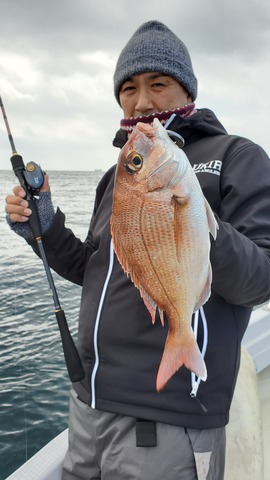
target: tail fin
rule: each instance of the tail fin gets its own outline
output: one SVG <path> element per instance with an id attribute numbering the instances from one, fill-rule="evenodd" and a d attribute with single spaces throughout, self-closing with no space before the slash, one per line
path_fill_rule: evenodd
<path id="1" fill-rule="evenodd" d="M 177 339 L 169 331 L 159 369 L 156 382 L 156 388 L 159 393 L 163 389 L 169 380 L 180 367 L 184 365 L 196 375 L 205 381 L 207 377 L 207 373 L 206 366 L 198 346 L 193 336 L 189 336 L 188 341 L 185 336 L 185 340 L 181 338 Z"/>

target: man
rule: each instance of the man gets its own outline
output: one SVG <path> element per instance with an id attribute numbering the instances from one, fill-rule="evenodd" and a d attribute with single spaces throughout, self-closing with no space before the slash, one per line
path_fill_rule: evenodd
<path id="1" fill-rule="evenodd" d="M 155 380 L 167 332 L 158 322 L 153 326 L 148 312 L 136 288 L 124 274 L 114 254 L 110 234 L 110 220 L 115 166 L 107 172 L 98 185 L 93 215 L 86 241 L 81 243 L 64 224 L 64 215 L 59 209 L 55 214 L 51 203 L 47 177 L 37 205 L 42 219 L 43 237 L 49 263 L 54 270 L 72 282 L 83 285 L 79 324 L 78 348 L 86 374 L 84 380 L 73 385 L 71 392 L 69 430 L 69 447 L 63 467 L 63 479 L 141 479 L 222 480 L 224 473 L 225 443 L 225 426 L 229 419 L 229 411 L 240 361 L 240 343 L 248 323 L 252 307 L 270 298 L 270 162 L 265 152 L 249 140 L 229 135 L 209 109 L 196 110 L 197 82 L 186 46 L 165 25 L 154 20 L 142 25 L 134 34 L 119 56 L 114 77 L 114 93 L 125 114 L 113 144 L 121 149 L 137 121 L 149 123 L 156 117 L 185 139 L 184 149 L 197 175 L 204 193 L 214 212 L 219 228 L 217 240 L 212 242 L 211 261 L 213 272 L 212 295 L 199 313 L 197 342 L 204 347 L 208 378 L 202 383 L 183 366 L 160 393 L 156 393 Z M 27 221 L 31 212 L 20 187 L 15 187 L 13 195 L 8 196 L 6 209 L 11 226 L 34 247 Z"/>

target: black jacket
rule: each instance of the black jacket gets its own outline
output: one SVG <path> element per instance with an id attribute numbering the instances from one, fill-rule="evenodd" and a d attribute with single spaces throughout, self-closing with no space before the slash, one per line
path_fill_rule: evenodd
<path id="1" fill-rule="evenodd" d="M 270 296 L 270 166 L 268 155 L 258 146 L 244 138 L 228 135 L 211 111 L 203 109 L 187 119 L 176 117 L 170 127 L 185 138 L 185 151 L 198 177 L 204 193 L 216 216 L 219 226 L 217 240 L 212 242 L 211 259 L 213 273 L 212 294 L 199 318 L 198 342 L 201 346 L 206 335 L 201 315 L 205 314 L 208 330 L 208 341 L 205 359 L 208 372 L 207 381 L 200 383 L 196 398 L 191 398 L 191 374 L 184 366 L 174 375 L 161 393 L 155 391 L 156 377 L 168 330 L 158 322 L 152 325 L 150 316 L 137 290 L 123 272 L 112 250 L 110 232 L 110 220 L 115 166 L 104 175 L 97 188 L 95 205 L 88 235 L 85 242 L 81 242 L 64 224 L 64 214 L 58 209 L 52 226 L 43 239 L 50 266 L 65 278 L 83 286 L 79 322 L 78 348 L 86 373 L 85 380 L 73 384 L 80 398 L 94 407 L 101 410 L 193 428 L 214 428 L 226 425 L 239 366 L 241 340 L 247 326 L 253 306 L 267 300 Z M 119 130 L 113 144 L 121 148 L 126 140 L 126 132 Z"/>

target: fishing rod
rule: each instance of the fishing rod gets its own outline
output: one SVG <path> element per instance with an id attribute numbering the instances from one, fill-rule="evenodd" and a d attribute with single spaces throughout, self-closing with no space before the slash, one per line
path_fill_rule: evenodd
<path id="1" fill-rule="evenodd" d="M 61 307 L 54 282 L 47 259 L 42 240 L 41 227 L 37 207 L 33 196 L 38 196 L 44 181 L 44 173 L 40 167 L 34 162 L 29 162 L 25 167 L 22 156 L 17 153 L 2 100 L 0 95 L 0 105 L 7 131 L 12 151 L 11 162 L 13 170 L 26 194 L 26 199 L 32 212 L 29 218 L 29 224 L 37 244 L 39 253 L 42 260 L 54 303 L 56 317 L 61 337 L 64 355 L 68 373 L 71 381 L 76 382 L 82 380 L 85 374 L 78 352 L 71 335 L 66 319 L 64 311 Z"/>

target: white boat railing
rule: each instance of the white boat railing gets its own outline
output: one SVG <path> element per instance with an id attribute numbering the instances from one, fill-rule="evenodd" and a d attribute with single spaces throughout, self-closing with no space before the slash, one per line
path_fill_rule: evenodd
<path id="1" fill-rule="evenodd" d="M 254 309 L 247 329 L 242 342 L 246 347 L 248 351 L 253 359 L 256 368 L 257 374 L 261 371 L 269 365 L 270 365 L 270 302 L 269 302 L 254 308 Z"/>
<path id="2" fill-rule="evenodd" d="M 5 480 L 61 480 L 61 476 L 63 460 L 68 447 L 68 430 L 66 429 L 46 445 Z"/>

